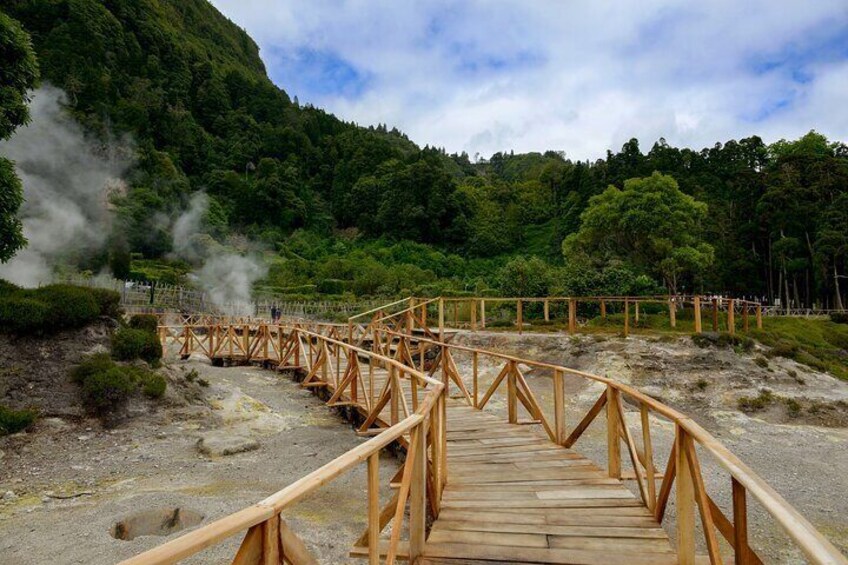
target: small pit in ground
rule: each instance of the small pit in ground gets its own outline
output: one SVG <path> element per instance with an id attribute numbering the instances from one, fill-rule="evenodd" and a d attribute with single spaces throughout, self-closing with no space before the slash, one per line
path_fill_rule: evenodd
<path id="1" fill-rule="evenodd" d="M 111 528 L 111 536 L 120 540 L 128 541 L 140 536 L 154 535 L 159 536 L 166 536 L 170 534 L 198 524 L 203 520 L 204 516 L 193 510 L 177 507 L 148 510 L 134 513 L 118 522 Z"/>

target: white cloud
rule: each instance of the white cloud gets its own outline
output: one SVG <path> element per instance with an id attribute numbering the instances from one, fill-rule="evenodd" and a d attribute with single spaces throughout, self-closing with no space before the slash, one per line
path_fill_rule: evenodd
<path id="1" fill-rule="evenodd" d="M 404 130 L 416 142 L 487 155 L 498 150 L 564 150 L 574 158 L 597 158 L 635 135 L 646 146 L 662 135 L 672 144 L 699 146 L 758 133 L 768 140 L 797 136 L 813 128 L 833 138 L 848 138 L 848 106 L 842 103 L 848 82 L 848 7 L 843 0 L 776 0 L 689 2 L 654 0 L 622 2 L 565 1 L 482 1 L 320 0 L 306 3 L 283 0 L 212 0 L 216 6 L 258 40 L 271 76 L 292 95 L 362 124 L 386 123 Z M 363 80 L 353 89 L 341 88 L 334 80 L 352 80 L 352 73 L 328 76 L 326 85 L 317 74 L 302 82 L 295 58 L 304 49 L 354 69 Z"/>

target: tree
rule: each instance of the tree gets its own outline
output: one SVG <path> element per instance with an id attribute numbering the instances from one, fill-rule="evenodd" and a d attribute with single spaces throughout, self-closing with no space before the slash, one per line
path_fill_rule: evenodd
<path id="1" fill-rule="evenodd" d="M 563 252 L 567 260 L 578 260 L 583 255 L 602 267 L 618 260 L 629 265 L 638 272 L 643 272 L 661 278 L 670 292 L 676 293 L 681 277 L 685 275 L 697 275 L 712 263 L 714 258 L 713 248 L 703 240 L 702 223 L 707 217 L 707 205 L 681 192 L 674 178 L 655 172 L 652 176 L 625 180 L 623 190 L 611 186 L 601 194 L 591 198 L 587 209 L 582 213 L 580 231 L 567 237 L 563 244 Z"/>
<path id="2" fill-rule="evenodd" d="M 29 100 L 29 90 L 34 87 L 38 78 L 38 66 L 29 36 L 22 28 L 18 22 L 0 12 L 0 140 L 8 139 L 17 127 L 28 122 L 29 118 L 28 104 Z M 27 243 L 22 232 L 22 225 L 16 215 L 23 201 L 23 191 L 20 179 L 16 176 L 13 163 L 7 159 L 0 157 L 0 262 L 6 262 Z"/>

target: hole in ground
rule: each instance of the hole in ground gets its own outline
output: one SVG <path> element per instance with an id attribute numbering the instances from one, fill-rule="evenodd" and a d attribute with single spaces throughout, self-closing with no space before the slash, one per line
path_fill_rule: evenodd
<path id="1" fill-rule="evenodd" d="M 170 534 L 198 524 L 203 520 L 204 516 L 192 510 L 178 507 L 154 509 L 135 513 L 116 523 L 111 530 L 112 537 L 126 541 L 132 540 L 137 537 L 149 535 L 166 536 Z"/>

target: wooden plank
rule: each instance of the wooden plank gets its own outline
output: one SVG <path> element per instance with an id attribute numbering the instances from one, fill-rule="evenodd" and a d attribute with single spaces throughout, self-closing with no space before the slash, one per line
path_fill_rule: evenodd
<path id="1" fill-rule="evenodd" d="M 664 540 L 668 546 L 668 534 L 654 523 L 654 527 L 646 526 L 650 521 L 637 522 L 637 526 L 633 527 L 621 526 L 609 526 L 605 523 L 599 524 L 592 524 L 554 525 L 543 523 L 518 523 L 514 521 L 505 522 L 471 521 L 461 521 L 449 520 L 441 517 L 434 525 L 432 530 L 467 530 L 493 532 L 534 533 L 559 536 L 592 537 L 607 539 L 612 538 L 647 538 Z"/>
<path id="2" fill-rule="evenodd" d="M 459 544 L 455 543 L 428 543 L 424 554 L 429 558 L 437 557 L 450 558 L 479 559 L 485 560 L 545 563 L 569 563 L 573 565 L 677 565 L 677 559 L 674 554 L 638 553 L 630 551 L 618 552 L 611 548 L 605 551 L 562 549 L 551 549 L 531 547 L 519 547 Z"/>

